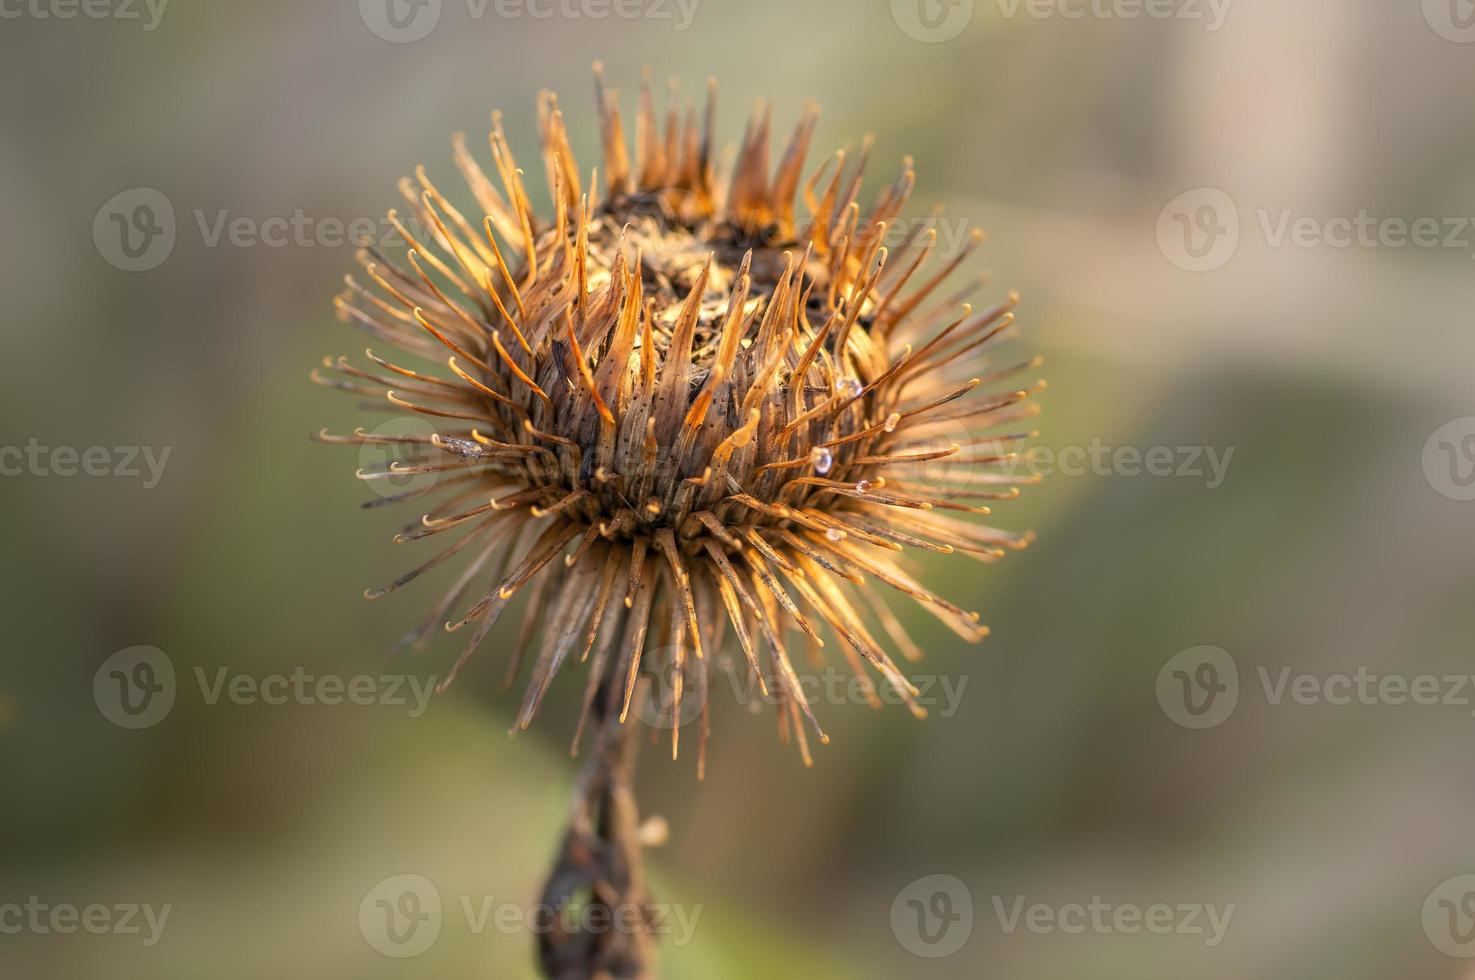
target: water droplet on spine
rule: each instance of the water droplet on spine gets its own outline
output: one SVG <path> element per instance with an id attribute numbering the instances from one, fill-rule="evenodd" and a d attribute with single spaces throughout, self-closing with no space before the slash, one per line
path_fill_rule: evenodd
<path id="1" fill-rule="evenodd" d="M 846 536 L 845 532 L 835 528 L 831 528 L 826 531 L 827 539 L 833 542 L 838 542 L 844 540 Z"/>
<path id="2" fill-rule="evenodd" d="M 810 456 L 811 461 L 817 474 L 824 476 L 831 472 L 834 462 L 833 453 L 829 448 L 817 447 L 811 451 Z"/>
<path id="3" fill-rule="evenodd" d="M 898 413 L 891 413 L 884 422 L 884 428 L 887 433 L 891 433 L 895 431 L 901 420 L 901 415 Z"/>
<path id="4" fill-rule="evenodd" d="M 859 379 L 852 377 L 844 377 L 839 383 L 839 393 L 848 399 L 852 399 L 860 395 L 863 386 Z"/>

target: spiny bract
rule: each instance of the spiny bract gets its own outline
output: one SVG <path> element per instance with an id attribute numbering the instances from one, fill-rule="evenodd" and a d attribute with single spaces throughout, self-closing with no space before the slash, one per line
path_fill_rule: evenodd
<path id="1" fill-rule="evenodd" d="M 582 181 L 555 97 L 539 97 L 539 129 L 554 214 L 550 223 L 535 216 L 497 113 L 490 138 L 495 183 L 456 136 L 454 159 L 484 219 L 468 220 L 420 170 L 399 184 L 414 220 L 388 215 L 409 247 L 401 263 L 370 247 L 358 255 L 367 281 L 350 278 L 336 305 L 341 318 L 426 363 L 416 370 L 368 352 L 371 369 L 329 359 L 316 381 L 377 399 L 377 406 L 426 422 L 319 438 L 386 450 L 394 462 L 358 472 L 363 481 L 418 481 L 367 505 L 448 493 L 396 540 L 454 538 L 454 543 L 370 598 L 400 587 L 456 555 L 467 558 L 459 577 L 407 642 L 420 643 L 437 622 L 473 629 L 449 684 L 520 589 L 533 592 L 511 675 L 542 631 L 517 725 L 526 728 L 556 673 L 572 657 L 590 661 L 583 709 L 625 718 L 642 674 L 669 678 L 655 711 L 668 719 L 675 753 L 682 720 L 698 719 L 704 757 L 709 673 L 730 622 L 753 682 L 778 709 L 780 732 L 810 758 L 801 715 L 820 733 L 790 657 L 789 637 L 801 633 L 815 658 L 828 632 L 876 704 L 873 669 L 921 716 L 914 689 L 867 625 L 876 624 L 909 660 L 921 655 L 873 582 L 912 597 L 967 641 L 985 636 L 979 617 L 930 592 L 905 571 L 903 549 L 955 553 L 990 563 L 1031 539 L 952 516 L 988 513 L 977 501 L 1018 496 L 1007 447 L 1030 434 L 1002 431 L 1035 411 L 1028 388 L 999 383 L 1039 364 L 991 365 L 993 344 L 1009 335 L 1017 295 L 978 313 L 959 303 L 979 282 L 950 297 L 934 296 L 982 239 L 981 233 L 929 271 L 938 236 L 927 221 L 906 226 L 899 216 L 915 180 L 909 161 L 866 216 L 857 203 L 868 152 L 849 168 L 842 150 L 801 183 L 801 171 L 818 113 L 808 106 L 771 173 L 768 110 L 754 112 L 725 186 L 719 190 L 712 151 L 715 87 L 710 82 L 704 123 L 673 94 L 662 134 L 648 84 L 642 88 L 631 164 L 618 104 L 596 68 L 603 173 Z M 810 216 L 795 218 L 795 198 L 802 194 Z"/>

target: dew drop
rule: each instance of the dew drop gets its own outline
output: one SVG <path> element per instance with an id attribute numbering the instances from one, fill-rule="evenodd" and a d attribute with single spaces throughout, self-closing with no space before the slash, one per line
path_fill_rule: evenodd
<path id="1" fill-rule="evenodd" d="M 831 449 L 821 447 L 817 447 L 811 450 L 810 457 L 816 472 L 821 476 L 827 475 L 833 469 L 834 459 Z"/>
<path id="2" fill-rule="evenodd" d="M 893 433 L 901 422 L 901 416 L 899 413 L 891 413 L 884 422 L 884 428 L 887 433 Z"/>
<path id="3" fill-rule="evenodd" d="M 859 396 L 864 387 L 858 378 L 850 377 L 846 377 L 840 380 L 839 387 L 840 393 L 847 398 L 852 399 Z"/>
<path id="4" fill-rule="evenodd" d="M 831 528 L 826 531 L 827 539 L 833 542 L 838 542 L 844 540 L 846 536 L 845 532 L 835 528 Z"/>

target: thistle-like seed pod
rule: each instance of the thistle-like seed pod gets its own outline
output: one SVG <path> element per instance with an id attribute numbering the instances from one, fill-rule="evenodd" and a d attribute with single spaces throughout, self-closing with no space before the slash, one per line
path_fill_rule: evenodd
<path id="1" fill-rule="evenodd" d="M 491 177 L 457 136 L 454 158 L 483 218 L 458 211 L 421 170 L 399 184 L 409 210 L 389 217 L 409 247 L 402 263 L 370 247 L 359 254 L 365 274 L 336 299 L 341 318 L 426 363 L 412 368 L 368 352 L 372 368 L 332 360 L 314 378 L 430 421 L 423 435 L 364 430 L 322 441 L 389 446 L 414 460 L 358 473 L 364 481 L 433 475 L 433 486 L 385 496 L 374 504 L 446 493 L 399 541 L 447 540 L 447 547 L 370 598 L 398 588 L 452 558 L 466 565 L 410 642 L 419 643 L 438 622 L 470 634 L 449 684 L 518 593 L 533 591 L 512 674 L 532 652 L 531 678 L 516 723 L 525 729 L 557 673 L 572 660 L 588 661 L 584 709 L 624 720 L 641 676 L 665 671 L 674 755 L 683 719 L 697 718 L 705 756 L 708 677 L 729 625 L 755 684 L 778 708 L 780 730 L 810 760 L 805 724 L 826 741 L 801 690 L 790 640 L 802 635 L 811 653 L 833 644 L 874 695 L 875 672 L 920 715 L 913 688 L 873 628 L 911 660 L 921 655 L 886 602 L 894 594 L 917 602 L 969 642 L 986 635 L 978 617 L 932 592 L 907 573 L 905 551 L 956 553 L 989 564 L 1030 539 L 966 519 L 1030 481 L 1007 466 L 1038 387 L 1008 381 L 1040 363 L 992 364 L 993 347 L 1009 335 L 1017 295 L 975 313 L 956 296 L 938 292 L 983 238 L 977 231 L 957 254 L 936 260 L 937 234 L 920 222 L 900 236 L 900 214 L 915 181 L 909 160 L 866 215 L 858 203 L 867 151 L 850 167 L 841 151 L 805 180 L 802 172 L 817 113 L 807 108 L 775 168 L 770 166 L 770 113 L 760 109 L 750 121 L 730 175 L 719 190 L 713 151 L 714 88 L 709 89 L 704 122 L 673 93 L 662 133 L 648 84 L 641 92 L 632 165 L 615 93 L 606 91 L 596 65 L 603 166 L 582 179 L 554 96 L 539 98 L 540 136 L 554 215 L 536 217 L 498 115 L 493 116 Z M 795 200 L 802 195 L 809 217 L 796 217 Z"/>

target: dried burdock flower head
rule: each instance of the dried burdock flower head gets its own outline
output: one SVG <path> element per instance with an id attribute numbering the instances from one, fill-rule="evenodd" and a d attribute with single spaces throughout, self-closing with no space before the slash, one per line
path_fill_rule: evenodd
<path id="1" fill-rule="evenodd" d="M 539 127 L 553 215 L 536 216 L 498 115 L 493 115 L 490 174 L 457 136 L 453 156 L 481 216 L 457 209 L 421 169 L 400 184 L 408 209 L 389 216 L 409 246 L 402 262 L 369 248 L 336 305 L 341 318 L 425 363 L 410 367 L 369 351 L 370 367 L 330 361 L 318 381 L 377 399 L 387 410 L 428 420 L 423 434 L 362 430 L 323 441 L 394 446 L 412 459 L 358 472 L 365 481 L 434 476 L 433 482 L 373 503 L 447 494 L 397 539 L 447 541 L 440 552 L 371 597 L 379 596 L 454 558 L 465 566 L 411 642 L 439 624 L 470 634 L 450 682 L 518 594 L 532 592 L 512 673 L 531 652 L 531 675 L 516 723 L 526 728 L 557 673 L 571 662 L 588 662 L 584 711 L 625 721 L 643 675 L 670 678 L 657 710 L 669 718 L 674 755 L 683 719 L 698 719 L 702 753 L 708 732 L 707 677 L 729 627 L 758 688 L 778 706 L 780 729 L 809 761 L 807 725 L 826 741 L 800 688 L 794 652 L 835 646 L 856 673 L 891 684 L 920 716 L 916 693 L 876 632 L 911 660 L 920 654 L 887 602 L 898 595 L 916 602 L 969 642 L 986 635 L 978 619 L 909 575 L 907 552 L 955 553 L 989 564 L 1030 539 L 971 520 L 1030 481 L 1007 466 L 1037 385 L 1009 381 L 1040 363 L 994 364 L 993 348 L 1010 334 L 1016 295 L 976 312 L 943 287 L 983 238 L 976 232 L 955 255 L 941 255 L 932 224 L 900 218 L 915 178 L 909 160 L 867 214 L 858 203 L 868 152 L 851 164 L 843 151 L 803 176 L 817 112 L 807 108 L 774 167 L 770 162 L 770 112 L 761 108 L 749 122 L 730 175 L 719 187 L 713 151 L 714 88 L 708 91 L 704 121 L 673 92 L 662 128 L 648 84 L 640 95 L 632 161 L 616 96 L 597 81 L 603 164 L 590 176 L 580 174 L 555 97 L 539 98 Z"/>

